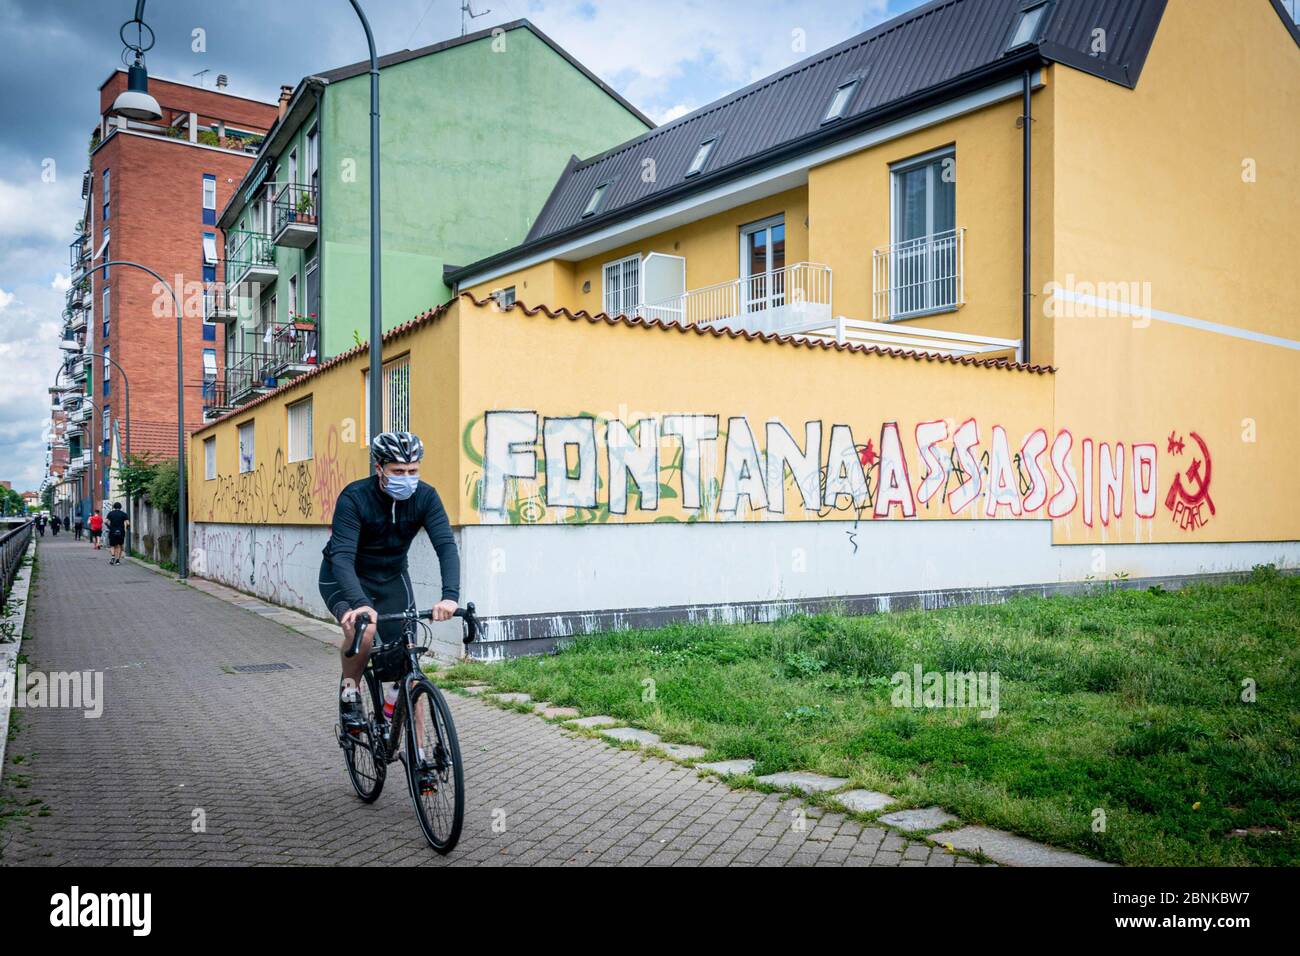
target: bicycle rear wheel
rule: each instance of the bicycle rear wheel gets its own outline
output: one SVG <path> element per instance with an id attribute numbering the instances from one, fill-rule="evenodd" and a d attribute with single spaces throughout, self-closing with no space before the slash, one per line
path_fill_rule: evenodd
<path id="1" fill-rule="evenodd" d="M 358 796 L 367 803 L 374 802 L 382 791 L 386 776 L 387 762 L 380 755 L 383 748 L 381 722 L 376 716 L 382 713 L 382 696 L 379 682 L 372 670 L 368 668 L 363 673 L 359 688 L 359 695 L 366 726 L 351 733 L 344 730 L 341 706 L 339 720 L 339 742 L 343 749 L 349 777 Z"/>
<path id="2" fill-rule="evenodd" d="M 441 692 L 428 679 L 417 679 L 412 690 L 412 709 L 406 743 L 408 783 L 420 826 L 431 846 L 440 854 L 448 854 L 459 840 L 464 814 L 463 768 L 456 731 L 450 710 Z"/>

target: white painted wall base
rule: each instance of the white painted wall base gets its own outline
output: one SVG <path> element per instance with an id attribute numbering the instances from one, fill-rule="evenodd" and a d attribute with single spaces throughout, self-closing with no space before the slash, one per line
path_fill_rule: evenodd
<path id="1" fill-rule="evenodd" d="M 970 599 L 997 600 L 999 590 L 1074 582 L 1180 577 L 1249 571 L 1257 563 L 1300 569 L 1300 542 L 1053 545 L 1050 521 L 948 521 L 778 522 L 556 526 L 465 526 L 455 531 L 462 558 L 462 601 L 473 601 L 489 623 L 483 641 L 539 640 L 646 620 L 648 610 L 656 617 L 765 620 L 799 608 L 799 603 L 830 598 L 909 594 L 925 607 L 951 603 L 952 592 L 981 592 Z M 194 572 L 272 601 L 326 617 L 315 583 L 328 528 L 199 524 L 193 525 Z M 420 603 L 429 607 L 441 592 L 436 556 L 423 536 L 412 546 L 411 571 Z M 872 609 L 888 610 L 887 597 Z"/>

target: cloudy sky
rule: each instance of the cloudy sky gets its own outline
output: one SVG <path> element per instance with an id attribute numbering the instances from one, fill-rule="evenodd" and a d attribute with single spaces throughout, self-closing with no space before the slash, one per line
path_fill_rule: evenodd
<path id="1" fill-rule="evenodd" d="M 67 250 L 82 209 L 79 193 L 89 133 L 97 121 L 97 88 L 122 61 L 118 27 L 133 16 L 133 0 L 0 0 L 0 33 L 7 41 L 0 67 L 0 255 L 0 476 L 22 491 L 36 488 L 43 474 L 48 388 L 57 372 L 60 319 L 68 271 Z M 473 9 L 491 11 L 473 22 L 473 30 L 526 16 L 656 121 L 671 119 L 918 4 L 919 0 L 478 0 Z M 229 75 L 231 93 L 273 101 L 281 84 L 295 84 L 303 76 L 364 58 L 364 37 L 347 0 L 152 0 L 144 16 L 158 37 L 147 61 L 151 74 L 175 81 L 211 84 L 217 72 Z M 460 34 L 460 0 L 364 0 L 381 53 L 416 47 Z M 193 30 L 205 33 L 206 53 L 192 52 Z"/>

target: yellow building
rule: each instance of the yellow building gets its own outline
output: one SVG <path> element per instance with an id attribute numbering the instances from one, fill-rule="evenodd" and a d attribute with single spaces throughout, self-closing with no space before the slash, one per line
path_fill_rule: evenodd
<path id="1" fill-rule="evenodd" d="M 387 337 L 385 422 L 419 432 L 430 450 L 425 475 L 448 503 L 463 552 L 463 595 L 491 617 L 492 653 L 542 648 L 563 634 L 700 616 L 752 620 L 832 605 L 861 610 L 991 599 L 1025 589 L 1039 594 L 1105 578 L 1136 582 L 1239 571 L 1259 562 L 1300 567 L 1300 483 L 1287 467 L 1300 453 L 1289 422 L 1300 406 L 1300 310 L 1290 303 L 1300 196 L 1289 175 L 1300 144 L 1300 31 L 1281 2 L 1186 0 L 952 0 L 930 3 L 596 157 L 570 161 L 523 244 L 444 274 L 460 295 Z M 312 584 L 337 490 L 366 473 L 364 347 L 196 433 L 191 446 L 191 514 L 198 571 L 282 602 L 320 611 Z M 436 567 L 426 545 L 412 558 L 418 589 L 433 590 Z"/>

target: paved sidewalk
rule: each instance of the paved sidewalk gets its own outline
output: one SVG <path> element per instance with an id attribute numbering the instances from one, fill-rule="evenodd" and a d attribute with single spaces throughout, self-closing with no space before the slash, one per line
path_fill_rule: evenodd
<path id="1" fill-rule="evenodd" d="M 971 860 L 839 814 L 810 809 L 804 831 L 791 826 L 799 800 L 737 789 L 678 765 L 628 751 L 474 699 L 449 694 L 466 761 L 467 818 L 460 846 L 446 859 L 427 849 L 414 818 L 398 764 L 379 802 L 363 805 L 352 793 L 333 734 L 337 651 L 276 621 L 129 562 L 114 567 L 84 542 L 46 538 L 39 543 L 39 572 L 31 597 L 24 652 L 31 668 L 47 671 L 99 670 L 104 674 L 104 711 L 96 720 L 70 709 L 22 709 L 0 786 L 0 864 L 420 864 L 439 865 L 570 864 L 663 864 L 974 865 Z M 239 664 L 288 664 L 289 670 L 236 673 Z M 200 816 L 206 831 L 193 832 Z"/>

